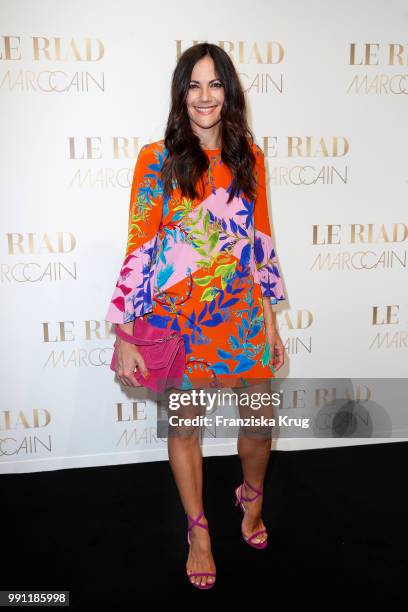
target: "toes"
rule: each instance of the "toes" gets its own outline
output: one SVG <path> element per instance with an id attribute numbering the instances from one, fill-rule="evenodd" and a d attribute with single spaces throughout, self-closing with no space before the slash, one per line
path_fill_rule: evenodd
<path id="1" fill-rule="evenodd" d="M 211 576 L 206 576 L 202 577 L 198 576 L 194 576 L 190 578 L 190 582 L 199 586 L 206 586 L 213 583 L 215 581 L 215 577 Z M 192 570 L 188 570 L 189 572 Z"/>
<path id="2" fill-rule="evenodd" d="M 254 544 L 263 543 L 267 538 L 267 534 L 261 534 L 251 539 L 251 542 L 256 543 Z M 251 536 L 250 534 L 245 538 L 250 539 L 251 537 Z"/>
<path id="3" fill-rule="evenodd" d="M 200 576 L 192 575 L 196 571 L 203 571 L 205 570 L 201 570 L 187 569 L 187 566 L 186 569 L 187 576 L 190 582 L 195 585 L 204 587 L 215 582 L 215 576 L 209 575 Z M 211 571 L 215 571 L 213 570 L 208 570 Z"/>

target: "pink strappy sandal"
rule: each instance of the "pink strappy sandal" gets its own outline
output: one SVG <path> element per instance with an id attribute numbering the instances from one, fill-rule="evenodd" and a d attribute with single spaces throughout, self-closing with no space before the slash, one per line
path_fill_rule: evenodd
<path id="1" fill-rule="evenodd" d="M 216 573 L 208 572 L 198 572 L 188 573 L 187 571 L 187 577 L 189 578 L 189 582 L 194 586 L 201 589 L 208 589 L 213 587 L 216 581 L 215 580 L 211 583 L 208 583 L 205 585 L 198 584 L 191 582 L 190 578 L 194 576 L 216 576 Z M 208 525 L 203 524 L 199 523 L 199 519 L 205 514 L 203 510 L 195 520 L 186 513 L 189 522 L 192 521 L 189 525 L 187 535 L 187 539 L 190 546 L 190 537 L 189 532 L 196 526 L 202 527 L 208 531 Z"/>
<path id="2" fill-rule="evenodd" d="M 235 506 L 240 505 L 245 515 L 246 509 L 242 501 L 253 501 L 263 494 L 263 489 L 259 490 L 253 487 L 245 478 L 243 484 L 239 485 L 235 491 L 235 495 L 236 499 Z M 256 543 L 251 540 L 255 538 L 261 534 L 268 532 L 264 529 L 254 533 L 250 536 L 245 536 L 243 532 L 241 531 L 244 541 L 254 548 L 261 549 L 266 548 L 267 544 L 267 538 L 263 541 Z M 246 486 L 256 493 L 255 497 L 251 498 L 247 498 L 242 496 L 242 487 L 245 482 Z M 237 494 L 239 489 L 239 495 Z"/>

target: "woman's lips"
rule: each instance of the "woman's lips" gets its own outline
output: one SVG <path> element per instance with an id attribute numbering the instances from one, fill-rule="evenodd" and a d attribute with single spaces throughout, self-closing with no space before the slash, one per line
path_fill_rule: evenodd
<path id="1" fill-rule="evenodd" d="M 208 115 L 217 107 L 213 106 L 210 106 L 212 107 L 194 107 L 197 113 L 204 115 Z"/>

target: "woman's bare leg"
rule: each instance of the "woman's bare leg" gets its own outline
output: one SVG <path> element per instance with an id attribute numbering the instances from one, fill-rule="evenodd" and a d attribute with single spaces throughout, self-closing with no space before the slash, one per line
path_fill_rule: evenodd
<path id="1" fill-rule="evenodd" d="M 203 509 L 202 486 L 203 488 L 202 455 L 200 443 L 201 437 L 201 427 L 172 427 L 169 423 L 168 438 L 168 451 L 169 461 L 184 510 L 191 518 L 197 518 Z M 216 570 L 211 548 L 211 539 L 208 531 L 202 527 L 196 526 L 190 531 L 190 547 L 186 567 L 187 572 L 215 572 Z M 182 406 L 176 410 L 168 410 L 168 401 L 165 400 L 168 417 L 176 415 L 183 418 L 190 418 L 201 415 L 205 412 L 205 407 L 192 405 Z M 215 576 L 192 576 L 191 581 L 197 584 L 205 585 L 214 582 Z M 208 525 L 205 515 L 199 519 L 199 523 Z M 176 391 L 172 388 L 168 393 Z M 186 526 L 188 524 L 186 516 Z"/>
<path id="2" fill-rule="evenodd" d="M 270 457 L 272 434 L 272 428 L 248 428 L 242 427 L 239 433 L 237 443 L 237 448 L 242 467 L 243 477 L 258 490 L 263 487 L 264 479 Z M 244 534 L 248 536 L 265 528 L 261 515 L 263 496 L 259 496 L 253 501 L 243 502 L 246 508 L 241 527 Z M 240 416 L 244 418 L 252 415 L 273 418 L 273 406 L 261 406 L 259 410 L 253 410 L 249 407 L 240 407 Z M 233 389 L 239 396 L 243 393 L 266 393 L 271 394 L 270 381 L 266 380 L 246 388 Z M 242 496 L 251 499 L 256 497 L 256 493 L 244 485 L 242 489 Z M 255 543 L 263 542 L 268 536 L 264 532 L 251 541 Z"/>

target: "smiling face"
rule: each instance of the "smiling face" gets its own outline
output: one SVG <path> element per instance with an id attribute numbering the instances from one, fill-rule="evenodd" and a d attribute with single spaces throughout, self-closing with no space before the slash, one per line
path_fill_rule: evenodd
<path id="1" fill-rule="evenodd" d="M 214 133 L 218 134 L 219 126 L 217 126 L 221 119 L 221 111 L 224 101 L 224 88 L 222 83 L 216 76 L 213 59 L 209 56 L 205 56 L 196 63 L 192 72 L 186 102 L 187 112 L 191 122 L 193 130 L 200 136 L 204 134 L 203 129 L 207 139 L 209 135 L 207 130 L 214 128 Z"/>

